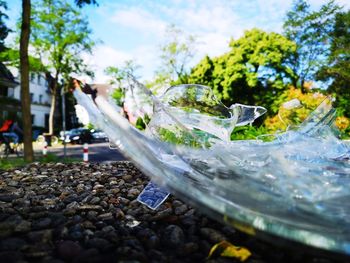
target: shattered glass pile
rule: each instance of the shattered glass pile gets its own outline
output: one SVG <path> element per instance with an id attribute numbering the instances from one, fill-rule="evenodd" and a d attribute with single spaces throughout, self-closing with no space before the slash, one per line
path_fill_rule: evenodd
<path id="1" fill-rule="evenodd" d="M 182 85 L 171 87 L 160 97 L 155 96 L 141 84 L 131 78 L 129 85 L 137 109 L 141 115 L 148 114 L 152 118 L 144 132 L 135 129 L 121 114 L 120 109 L 110 100 L 97 96 L 95 103 L 86 95 L 77 89 L 74 94 L 79 104 L 87 110 L 91 122 L 99 128 L 104 130 L 109 137 L 119 148 L 130 159 L 157 184 L 195 205 L 204 212 L 251 234 L 263 234 L 264 232 L 317 247 L 343 253 L 350 255 L 350 169 L 350 147 L 335 136 L 333 122 L 336 114 L 328 98 L 297 128 L 275 135 L 271 141 L 253 140 L 230 141 L 230 135 L 235 127 L 251 123 L 265 112 L 265 108 L 235 104 L 228 108 L 219 101 L 209 87 L 198 85 Z M 145 100 L 153 107 L 143 107 Z M 161 194 L 166 197 L 166 192 Z"/>

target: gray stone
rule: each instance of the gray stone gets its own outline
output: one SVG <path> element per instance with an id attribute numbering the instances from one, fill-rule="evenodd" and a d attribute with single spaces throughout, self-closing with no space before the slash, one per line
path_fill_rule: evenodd
<path id="1" fill-rule="evenodd" d="M 214 229 L 210 228 L 201 228 L 200 231 L 201 235 L 210 241 L 214 243 L 217 243 L 227 239 L 222 233 Z"/>
<path id="2" fill-rule="evenodd" d="M 70 210 L 72 209 L 76 209 L 79 208 L 79 203 L 76 201 L 74 201 L 70 203 L 65 207 Z"/>
<path id="3" fill-rule="evenodd" d="M 183 245 L 185 237 L 183 230 L 178 226 L 176 225 L 170 225 L 166 227 L 162 236 L 162 241 L 166 246 L 171 247 L 177 247 Z"/>
<path id="4" fill-rule="evenodd" d="M 29 233 L 27 235 L 28 240 L 32 243 L 36 243 L 47 244 L 51 243 L 53 238 L 53 231 L 50 229 L 45 229 L 47 230 L 32 231 Z"/>
<path id="5" fill-rule="evenodd" d="M 104 209 L 99 205 L 82 205 L 78 207 L 78 210 L 81 211 L 95 210 L 96 211 L 101 211 Z"/>
<path id="6" fill-rule="evenodd" d="M 69 240 L 65 241 L 64 241 L 58 244 L 57 249 L 57 253 L 59 257 L 67 261 L 71 261 L 75 259 L 74 258 L 78 256 L 82 250 L 81 246 L 77 243 Z"/>
<path id="7" fill-rule="evenodd" d="M 104 232 L 111 232 L 115 231 L 115 228 L 113 226 L 109 225 L 102 228 L 103 233 Z"/>
<path id="8" fill-rule="evenodd" d="M 185 213 L 188 209 L 187 205 L 183 204 L 183 205 L 176 207 L 174 212 L 176 216 L 177 215 L 181 215 Z"/>
<path id="9" fill-rule="evenodd" d="M 135 188 L 131 188 L 128 192 L 127 197 L 131 199 L 134 199 L 140 194 L 140 190 L 139 190 Z"/>
<path id="10" fill-rule="evenodd" d="M 16 225 L 14 229 L 14 232 L 21 233 L 26 233 L 30 231 L 31 229 L 31 222 L 29 221 L 24 220 L 19 223 L 17 224 Z"/>
<path id="11" fill-rule="evenodd" d="M 0 201 L 5 202 L 11 202 L 17 198 L 18 198 L 18 196 L 13 194 L 0 194 Z"/>
<path id="12" fill-rule="evenodd" d="M 90 202 L 90 204 L 96 205 L 97 204 L 102 200 L 98 197 L 96 197 L 92 198 L 92 200 Z"/>
<path id="13" fill-rule="evenodd" d="M 50 218 L 46 217 L 47 218 L 42 218 L 37 220 L 32 223 L 32 228 L 35 230 L 43 229 L 48 228 L 51 226 L 52 220 Z"/>
<path id="14" fill-rule="evenodd" d="M 92 238 L 86 242 L 86 246 L 90 248 L 96 248 L 100 250 L 105 250 L 111 247 L 111 243 L 105 239 L 101 238 Z"/>
<path id="15" fill-rule="evenodd" d="M 98 218 L 100 220 L 104 221 L 109 220 L 113 220 L 113 215 L 110 211 L 109 213 L 106 213 L 98 215 L 97 219 Z"/>
<path id="16" fill-rule="evenodd" d="M 14 233 L 15 226 L 15 222 L 11 221 L 7 221 L 3 222 L 0 222 L 0 239 L 2 236 L 2 238 L 10 236 Z"/>
<path id="17" fill-rule="evenodd" d="M 10 237 L 12 238 L 8 238 L 1 240 L 0 245 L 0 250 L 7 250 L 14 251 L 23 249 L 27 244 L 28 243 L 24 240 L 20 238 Z"/>
<path id="18" fill-rule="evenodd" d="M 156 215 L 152 217 L 152 220 L 156 221 L 159 220 L 166 218 L 172 215 L 172 208 L 167 208 L 163 210 L 156 213 Z"/>

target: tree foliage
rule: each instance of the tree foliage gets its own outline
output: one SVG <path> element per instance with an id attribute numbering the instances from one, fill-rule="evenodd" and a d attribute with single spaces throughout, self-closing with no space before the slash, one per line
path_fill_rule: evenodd
<path id="1" fill-rule="evenodd" d="M 32 27 L 31 44 L 35 51 L 35 53 L 45 65 L 46 67 L 53 75 L 50 82 L 50 87 L 52 95 L 52 99 L 49 123 L 49 133 L 53 134 L 53 123 L 58 85 L 60 79 L 67 80 L 72 73 L 84 73 L 92 75 L 85 64 L 81 56 L 85 52 L 89 53 L 94 45 L 90 37 L 91 31 L 88 25 L 87 19 L 76 9 L 67 2 L 63 0 L 42 0 L 36 2 L 33 9 L 32 20 Z"/>
<path id="2" fill-rule="evenodd" d="M 137 70 L 141 67 L 132 60 L 127 60 L 122 67 L 120 67 L 110 66 L 105 69 L 105 73 L 109 76 L 110 76 L 110 84 L 112 84 L 116 85 L 116 87 L 113 92 L 112 96 L 118 106 L 123 106 L 127 90 L 126 89 L 125 81 L 127 81 L 128 77 L 128 76 L 132 76 L 136 78 L 139 78 L 136 74 Z"/>
<path id="3" fill-rule="evenodd" d="M 211 86 L 218 97 L 227 104 L 238 102 L 246 104 L 268 106 L 275 97 L 282 92 L 292 75 L 292 71 L 287 64 L 287 60 L 295 50 L 295 44 L 279 34 L 275 33 L 268 33 L 258 29 L 253 29 L 245 32 L 244 36 L 237 40 L 232 40 L 230 44 L 231 50 L 227 53 L 212 59 L 207 56 L 197 65 L 193 68 L 189 79 L 191 83 L 197 83 Z"/>
<path id="4" fill-rule="evenodd" d="M 51 1 L 53 0 L 42 0 L 35 3 L 33 10 L 32 21 L 32 28 L 31 45 L 34 47 L 36 55 L 41 58 L 55 77 L 60 76 L 67 78 L 70 73 L 83 73 L 93 74 L 87 68 L 81 56 L 83 52 L 90 53 L 94 43 L 90 37 L 91 31 L 88 25 L 87 18 L 83 17 L 79 11 L 63 0 Z"/>
<path id="5" fill-rule="evenodd" d="M 335 14 L 341 9 L 333 0 L 321 6 L 320 10 L 312 11 L 310 6 L 306 0 L 295 0 L 292 9 L 287 14 L 284 24 L 284 33 L 287 38 L 296 43 L 296 51 L 290 58 L 289 63 L 293 71 L 293 86 L 302 88 L 304 83 L 315 79 L 315 75 L 327 62 L 327 58 L 329 54 L 329 36 L 333 27 Z"/>
<path id="6" fill-rule="evenodd" d="M 16 67 L 14 68 L 19 68 L 20 66 L 20 53 L 18 49 L 10 48 L 6 48 L 6 50 L 0 53 L 0 61 L 3 61 L 6 65 Z M 48 70 L 47 69 L 40 59 L 29 54 L 28 53 L 28 58 L 31 72 L 45 72 Z"/>
<path id="7" fill-rule="evenodd" d="M 335 106 L 338 108 L 339 114 L 343 114 L 348 117 L 350 117 L 350 30 L 349 32 L 350 24 L 350 11 L 337 13 L 334 28 L 331 33 L 331 39 L 330 54 L 327 65 L 323 66 L 318 73 L 319 80 L 323 80 L 330 81 L 330 85 L 328 89 L 329 92 L 333 93 L 336 99 Z"/>
<path id="8" fill-rule="evenodd" d="M 10 29 L 6 26 L 5 21 L 8 17 L 6 14 L 7 6 L 6 2 L 2 0 L 0 0 L 0 53 L 4 51 L 5 50 L 4 41 L 10 31 Z"/>
<path id="9" fill-rule="evenodd" d="M 75 0 L 76 5 L 81 8 L 82 7 L 86 4 L 88 5 L 92 4 L 94 5 L 98 5 L 97 1 L 95 0 Z"/>
<path id="10" fill-rule="evenodd" d="M 303 122 L 307 117 L 322 101 L 326 99 L 326 95 L 320 92 L 316 92 L 306 87 L 304 88 L 308 91 L 303 93 L 301 89 L 291 86 L 283 92 L 280 96 L 275 99 L 273 106 L 277 108 L 278 114 L 267 118 L 264 123 L 268 132 L 284 131 L 291 126 L 296 126 Z M 297 100 L 297 106 L 291 107 L 284 106 L 286 102 L 292 101 L 293 100 Z"/>
<path id="11" fill-rule="evenodd" d="M 148 86 L 155 90 L 162 88 L 166 85 L 171 85 L 183 83 L 187 83 L 188 81 L 189 61 L 194 57 L 195 53 L 195 48 L 196 38 L 192 35 L 187 35 L 181 30 L 174 25 L 170 25 L 166 31 L 166 38 L 165 43 L 160 46 L 160 51 L 161 67 L 156 73 L 154 81 L 148 83 Z"/>

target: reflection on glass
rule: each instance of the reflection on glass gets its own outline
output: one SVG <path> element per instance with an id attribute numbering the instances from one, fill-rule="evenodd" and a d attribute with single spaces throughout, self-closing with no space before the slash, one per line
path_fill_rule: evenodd
<path id="1" fill-rule="evenodd" d="M 350 180 L 350 147 L 335 136 L 332 125 L 335 113 L 328 98 L 302 123 L 296 128 L 274 135 L 271 141 L 254 140 L 230 141 L 228 136 L 236 126 L 249 124 L 266 111 L 262 107 L 248 106 L 235 104 L 227 108 L 216 98 L 209 87 L 197 85 L 181 85 L 172 87 L 159 97 L 155 96 L 140 83 L 131 78 L 127 87 L 133 91 L 136 106 L 141 110 L 143 106 L 138 96 L 145 96 L 152 99 L 147 102 L 153 110 L 150 123 L 143 133 L 129 124 L 113 105 L 102 97 L 97 96 L 95 105 L 88 96 L 77 89 L 74 94 L 79 104 L 87 109 L 91 122 L 106 133 L 112 141 L 116 143 L 121 151 L 158 184 L 198 205 L 199 209 L 205 207 L 203 211 L 239 228 L 244 224 L 248 233 L 263 231 L 314 246 L 350 254 L 350 206 L 348 200 L 350 196 L 349 186 Z"/>

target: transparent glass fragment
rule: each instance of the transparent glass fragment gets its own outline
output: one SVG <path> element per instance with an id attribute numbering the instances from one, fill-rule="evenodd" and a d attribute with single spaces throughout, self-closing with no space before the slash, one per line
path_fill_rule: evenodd
<path id="1" fill-rule="evenodd" d="M 199 147 L 206 148 L 220 140 L 228 142 L 235 126 L 245 125 L 251 123 L 257 118 L 267 111 L 262 107 L 250 106 L 235 104 L 228 108 L 218 100 L 210 88 L 202 85 L 190 84 L 170 87 L 160 98 L 155 100 L 154 106 L 153 117 L 147 128 L 150 133 L 164 141 L 176 144 L 182 144 L 194 147 Z"/>
<path id="2" fill-rule="evenodd" d="M 97 96 L 95 105 L 89 97 L 77 89 L 74 94 L 78 102 L 88 111 L 91 123 L 106 132 L 112 142 L 146 174 L 156 181 L 157 185 L 163 187 L 196 205 L 205 212 L 235 226 L 245 224 L 255 229 L 314 246 L 343 253 L 350 255 L 350 207 L 348 200 L 350 196 L 350 146 L 336 137 L 333 125 L 335 111 L 331 105 L 331 100 L 327 99 L 302 123 L 297 127 L 275 135 L 273 141 L 265 142 L 260 140 L 230 141 L 229 134 L 236 126 L 250 123 L 264 112 L 263 108 L 250 106 L 234 105 L 228 108 L 215 98 L 210 88 L 197 85 L 182 85 L 169 88 L 162 96 L 156 97 L 141 84 L 131 81 L 132 85 L 136 86 L 152 100 L 153 115 L 145 133 L 136 129 L 103 97 Z"/>

